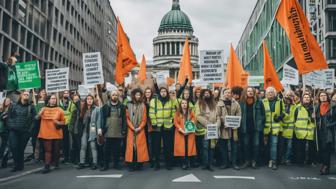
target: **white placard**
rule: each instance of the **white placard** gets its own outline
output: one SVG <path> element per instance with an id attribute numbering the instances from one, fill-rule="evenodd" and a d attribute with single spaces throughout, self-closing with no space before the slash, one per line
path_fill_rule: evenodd
<path id="1" fill-rule="evenodd" d="M 217 124 L 209 124 L 208 123 L 207 128 L 206 140 L 213 139 L 218 139 L 218 135 L 219 136 Z"/>
<path id="2" fill-rule="evenodd" d="M 262 85 L 264 82 L 264 76 L 248 76 L 248 86 L 253 87 L 259 87 L 261 83 Z"/>
<path id="3" fill-rule="evenodd" d="M 67 67 L 68 68 L 50 69 L 46 69 L 46 75 L 45 73 L 46 83 L 46 92 L 49 93 L 61 92 L 67 90 L 69 90 L 69 68 Z"/>
<path id="4" fill-rule="evenodd" d="M 84 84 L 87 85 L 93 86 L 98 84 L 102 84 L 104 83 L 104 79 L 102 67 L 101 53 L 99 52 L 95 52 L 91 53 L 83 53 L 83 70 L 84 80 Z"/>
<path id="5" fill-rule="evenodd" d="M 326 69 L 325 71 L 324 69 L 325 75 L 325 79 L 326 79 L 324 83 L 324 89 L 334 89 L 334 83 L 333 83 L 335 80 L 335 70 L 333 69 Z"/>
<path id="6" fill-rule="evenodd" d="M 241 117 L 242 116 L 226 116 L 225 119 L 225 126 L 231 128 L 238 128 L 240 127 Z"/>
<path id="7" fill-rule="evenodd" d="M 204 82 L 209 83 L 223 83 L 224 81 L 224 66 L 225 62 L 224 55 L 224 51 L 222 50 L 204 50 L 200 51 L 200 77 Z"/>
<path id="8" fill-rule="evenodd" d="M 4 104 L 3 103 L 6 97 L 6 93 L 4 92 L 0 92 L 0 104 Z"/>
<path id="9" fill-rule="evenodd" d="M 169 76 L 169 70 L 165 70 L 167 71 L 161 71 L 156 73 L 155 75 L 157 82 L 157 83 L 159 86 L 163 84 L 164 84 L 168 83 L 166 81 L 168 80 L 166 80 Z"/>
<path id="10" fill-rule="evenodd" d="M 125 81 L 123 82 L 125 82 L 125 86 L 131 85 L 132 83 L 132 75 L 131 74 L 127 77 L 125 77 Z"/>
<path id="11" fill-rule="evenodd" d="M 295 70 L 297 69 L 291 67 L 286 64 L 284 64 L 283 69 L 283 78 L 282 80 L 287 84 L 292 85 L 296 85 L 296 87 L 299 83 L 299 74 L 298 70 Z"/>
<path id="12" fill-rule="evenodd" d="M 90 90 L 91 86 L 82 85 L 78 85 L 78 92 L 80 95 L 82 99 L 84 99 L 90 94 Z"/>
<path id="13" fill-rule="evenodd" d="M 204 81 L 201 79 L 196 79 L 198 80 L 193 80 L 192 82 L 193 86 L 197 87 L 201 87 L 203 89 L 208 89 L 209 84 Z"/>
<path id="14" fill-rule="evenodd" d="M 305 82 L 305 85 L 310 86 L 315 89 L 320 89 L 324 88 L 324 84 L 326 76 L 325 75 L 324 71 L 315 71 L 303 75 L 303 78 Z"/>

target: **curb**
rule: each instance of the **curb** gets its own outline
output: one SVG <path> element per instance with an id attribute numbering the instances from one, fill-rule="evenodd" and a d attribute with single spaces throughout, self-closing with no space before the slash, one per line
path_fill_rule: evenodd
<path id="1" fill-rule="evenodd" d="M 38 168 L 28 171 L 15 175 L 3 178 L 0 179 L 0 184 L 7 182 L 11 180 L 13 180 L 24 176 L 38 172 L 42 170 L 43 168 L 44 167 L 39 167 L 41 168 Z"/>

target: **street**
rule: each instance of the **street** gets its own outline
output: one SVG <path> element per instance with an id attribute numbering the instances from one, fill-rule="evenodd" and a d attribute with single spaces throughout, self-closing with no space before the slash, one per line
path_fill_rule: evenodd
<path id="1" fill-rule="evenodd" d="M 184 171 L 177 167 L 172 171 L 168 171 L 164 169 L 156 171 L 146 167 L 143 171 L 130 172 L 125 169 L 121 171 L 109 170 L 105 172 L 95 171 L 88 169 L 78 170 L 69 165 L 61 165 L 61 169 L 53 170 L 50 174 L 44 175 L 37 173 L 31 174 L 17 179 L 6 182 L 0 184 L 0 188 L 21 189 L 19 188 L 50 189 L 61 189 L 93 188 L 97 189 L 110 188 L 119 189 L 117 188 L 128 189 L 166 189 L 183 188 L 191 187 L 195 189 L 208 187 L 213 189 L 218 188 L 244 188 L 259 189 L 272 187 L 272 189 L 295 188 L 314 189 L 319 188 L 323 189 L 334 188 L 336 184 L 335 165 L 332 174 L 328 176 L 322 176 L 318 175 L 318 168 L 290 166 L 291 167 L 280 167 L 278 171 L 273 171 L 267 167 L 263 167 L 256 170 L 250 169 L 236 171 L 232 169 L 221 170 L 217 169 L 213 172 L 205 171 L 201 169 L 196 169 Z"/>

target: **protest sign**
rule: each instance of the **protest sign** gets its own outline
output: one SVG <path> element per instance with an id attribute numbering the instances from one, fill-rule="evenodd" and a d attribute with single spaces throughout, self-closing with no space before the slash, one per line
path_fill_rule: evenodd
<path id="1" fill-rule="evenodd" d="M 242 116 L 226 116 L 225 119 L 225 126 L 231 128 L 238 128 L 240 127 L 241 117 Z"/>
<path id="2" fill-rule="evenodd" d="M 84 85 L 78 85 L 78 92 L 83 100 L 84 99 L 90 94 L 90 86 Z"/>
<path id="3" fill-rule="evenodd" d="M 324 69 L 325 76 L 324 89 L 334 89 L 335 74 L 335 70 L 333 69 L 326 69 L 325 71 Z"/>
<path id="4" fill-rule="evenodd" d="M 206 138 L 207 140 L 212 139 L 218 139 L 218 135 L 219 136 L 217 124 L 208 124 L 207 127 L 207 131 Z"/>
<path id="5" fill-rule="evenodd" d="M 194 133 L 196 128 L 194 123 L 190 121 L 186 121 L 184 127 L 185 125 L 185 133 Z"/>
<path id="6" fill-rule="evenodd" d="M 59 92 L 67 90 L 69 90 L 69 68 L 67 67 L 68 68 L 51 69 L 47 69 L 46 72 L 45 76 L 46 80 L 46 92 L 49 93 Z"/>
<path id="7" fill-rule="evenodd" d="M 248 86 L 255 87 L 259 87 L 261 83 L 262 85 L 264 82 L 264 76 L 248 76 Z"/>
<path id="8" fill-rule="evenodd" d="M 87 85 L 91 85 L 93 86 L 98 84 L 102 84 L 104 83 L 104 79 L 102 67 L 101 53 L 99 52 L 95 52 L 91 53 L 83 53 L 83 66 L 84 84 Z"/>
<path id="9" fill-rule="evenodd" d="M 167 71 L 162 71 L 158 72 L 154 75 L 156 75 L 157 84 L 160 85 L 158 86 L 163 85 L 167 83 L 167 79 L 169 76 L 169 70 L 165 70 Z"/>
<path id="10" fill-rule="evenodd" d="M 200 77 L 204 82 L 209 83 L 223 83 L 224 81 L 224 61 L 225 63 L 224 56 L 224 51 L 222 50 L 204 50 L 200 51 Z"/>
<path id="11" fill-rule="evenodd" d="M 30 61 L 28 62 L 17 63 L 16 66 L 15 64 L 18 81 L 18 86 L 20 90 L 25 89 L 41 88 L 41 82 L 39 68 L 38 61 Z"/>
<path id="12" fill-rule="evenodd" d="M 289 66 L 286 64 L 284 64 L 283 69 L 283 78 L 282 80 L 286 83 L 290 85 L 296 85 L 296 87 L 299 83 L 299 74 L 298 70 L 295 69 L 290 66 Z"/>
<path id="13" fill-rule="evenodd" d="M 41 117 L 46 120 L 55 120 L 59 119 L 56 117 L 60 114 L 58 114 L 58 109 L 56 108 L 51 108 L 45 107 L 43 108 L 43 112 L 41 116 Z"/>
<path id="14" fill-rule="evenodd" d="M 326 76 L 324 72 L 325 71 L 316 71 L 306 74 L 302 75 L 305 85 L 310 86 L 315 89 L 320 89 L 324 88 L 324 85 Z"/>

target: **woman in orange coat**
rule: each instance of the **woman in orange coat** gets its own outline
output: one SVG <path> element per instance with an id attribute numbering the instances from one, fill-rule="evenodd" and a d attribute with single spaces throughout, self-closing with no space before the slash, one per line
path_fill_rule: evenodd
<path id="1" fill-rule="evenodd" d="M 188 169 L 190 162 L 190 157 L 195 156 L 196 156 L 196 152 L 195 133 L 193 132 L 189 133 L 185 131 L 185 124 L 188 122 L 194 125 L 195 121 L 195 117 L 193 112 L 192 111 L 189 107 L 189 105 L 188 101 L 183 99 L 179 105 L 178 111 L 175 113 L 174 120 L 174 124 L 176 128 L 175 131 L 174 155 L 175 156 L 179 157 L 183 157 L 182 168 L 184 170 Z"/>
<path id="2" fill-rule="evenodd" d="M 62 127 L 64 126 L 65 122 L 64 112 L 61 108 L 57 106 L 57 99 L 56 95 L 52 95 L 47 97 L 48 102 L 47 106 L 43 108 L 37 116 L 37 119 L 41 119 L 41 124 L 38 136 L 43 142 L 44 149 L 45 153 L 45 159 L 44 161 L 45 165 L 42 173 L 50 173 L 50 165 L 53 161 L 57 169 L 59 165 L 60 151 L 60 147 L 61 141 L 63 137 Z"/>
<path id="3" fill-rule="evenodd" d="M 127 104 L 126 116 L 128 129 L 127 136 L 127 144 L 126 149 L 125 160 L 129 165 L 129 170 L 132 171 L 141 169 L 143 164 L 141 163 L 149 161 L 148 151 L 147 146 L 145 131 L 146 122 L 147 120 L 146 107 L 143 101 L 143 93 L 141 89 L 134 89 L 131 94 L 132 101 Z"/>

